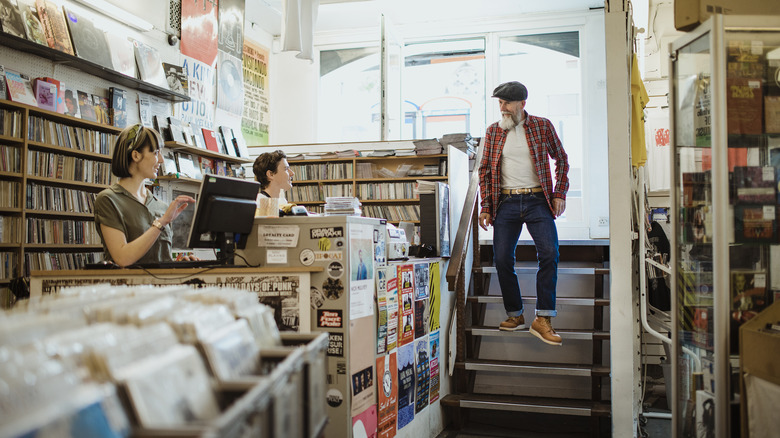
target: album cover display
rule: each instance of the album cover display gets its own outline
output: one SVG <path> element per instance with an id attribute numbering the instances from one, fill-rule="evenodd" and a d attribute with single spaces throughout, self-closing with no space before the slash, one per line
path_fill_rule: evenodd
<path id="1" fill-rule="evenodd" d="M 738 243 L 776 243 L 778 240 L 776 208 L 776 204 L 768 205 L 743 205 L 739 204 L 734 207 L 735 217 L 735 241 Z"/>
<path id="2" fill-rule="evenodd" d="M 163 62 L 162 65 L 168 86 L 171 91 L 181 94 L 188 95 L 188 79 L 186 73 L 181 66 L 176 65 Z"/>
<path id="3" fill-rule="evenodd" d="M 27 39 L 42 45 L 48 46 L 48 42 L 46 38 L 44 27 L 38 16 L 38 10 L 35 4 L 34 0 L 18 0 L 19 11 L 21 15 L 24 25 Z"/>
<path id="4" fill-rule="evenodd" d="M 48 0 L 36 0 L 36 4 L 39 14 L 39 18 L 43 25 L 49 47 L 71 55 L 75 55 L 69 31 L 62 8 L 58 4 Z"/>
<path id="5" fill-rule="evenodd" d="M 110 105 L 109 114 L 112 125 L 121 128 L 125 128 L 127 125 L 127 92 L 128 91 L 114 87 L 109 88 L 109 99 Z"/>
<path id="6" fill-rule="evenodd" d="M 5 71 L 4 67 L 0 64 L 0 99 L 6 99 L 8 98 L 7 93 L 7 89 L 5 75 Z"/>
<path id="7" fill-rule="evenodd" d="M 144 81 L 164 88 L 168 87 L 167 81 L 163 71 L 160 57 L 158 51 L 153 47 L 143 43 L 137 40 L 133 40 L 134 51 L 136 61 L 140 75 L 140 79 Z"/>
<path id="8" fill-rule="evenodd" d="M 75 51 L 77 56 L 84 59 L 107 68 L 114 69 L 110 55 L 110 51 L 104 35 L 103 31 L 95 27 L 92 21 L 68 8 L 64 7 L 67 25 L 70 31 Z"/>
<path id="9" fill-rule="evenodd" d="M 206 148 L 214 152 L 219 152 L 219 145 L 217 141 L 217 137 L 215 132 L 206 128 L 202 128 L 202 132 L 204 139 Z"/>
<path id="10" fill-rule="evenodd" d="M 35 80 L 35 93 L 37 104 L 39 108 L 51 111 L 56 111 L 57 105 L 57 93 L 58 95 L 57 85 L 40 79 Z"/>
<path id="11" fill-rule="evenodd" d="M 95 112 L 92 100 L 91 95 L 85 92 L 81 91 L 77 91 L 78 99 L 78 104 L 82 119 L 92 121 L 97 121 L 97 116 Z"/>
<path id="12" fill-rule="evenodd" d="M 0 16 L 0 27 L 4 33 L 22 38 L 26 38 L 26 35 L 23 20 L 16 0 L 0 0 L 0 12 L 3 12 Z"/>
<path id="13" fill-rule="evenodd" d="M 202 179 L 202 173 L 200 169 L 200 165 L 196 157 L 190 154 L 181 152 L 177 152 L 176 155 L 179 172 L 185 177 L 196 179 Z"/>
<path id="14" fill-rule="evenodd" d="M 96 118 L 97 123 L 110 124 L 109 111 L 109 102 L 107 98 L 93 94 L 92 96 L 93 106 L 95 110 Z"/>
<path id="15" fill-rule="evenodd" d="M 105 37 L 110 51 L 111 63 L 113 70 L 133 78 L 137 77 L 136 72 L 136 64 L 133 44 L 127 37 L 109 32 L 106 32 Z"/>
<path id="16" fill-rule="evenodd" d="M 736 189 L 737 202 L 744 203 L 774 203 L 776 198 L 775 179 L 775 168 L 771 166 L 740 166 L 734 168 L 733 175 L 733 179 Z"/>
<path id="17" fill-rule="evenodd" d="M 68 88 L 65 84 L 61 83 L 60 86 L 60 92 L 63 96 L 63 103 L 64 105 L 63 114 L 74 117 L 81 118 L 81 114 L 80 110 L 78 97 L 77 90 L 72 89 Z"/>
<path id="18" fill-rule="evenodd" d="M 241 115 L 243 108 L 243 67 L 240 59 L 230 55 L 228 53 L 219 51 L 219 62 L 217 70 L 217 77 L 218 81 L 217 88 L 217 107 L 230 113 Z"/>
<path id="19" fill-rule="evenodd" d="M 21 103 L 33 106 L 37 106 L 37 101 L 32 86 L 30 78 L 26 75 L 6 68 L 5 77 L 7 87 L 7 91 L 9 99 L 15 102 Z"/>

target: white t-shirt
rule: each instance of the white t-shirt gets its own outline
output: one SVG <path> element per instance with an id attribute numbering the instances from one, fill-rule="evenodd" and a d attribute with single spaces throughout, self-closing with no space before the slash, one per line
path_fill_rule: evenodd
<path id="1" fill-rule="evenodd" d="M 513 129 L 508 131 L 506 140 L 501 157 L 501 189 L 533 188 L 541 186 L 530 152 L 524 128 L 525 120 Z"/>

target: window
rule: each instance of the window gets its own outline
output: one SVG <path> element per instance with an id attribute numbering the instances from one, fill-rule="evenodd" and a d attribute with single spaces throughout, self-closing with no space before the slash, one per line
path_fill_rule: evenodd
<path id="1" fill-rule="evenodd" d="M 499 83 L 510 81 L 520 81 L 527 87 L 529 94 L 525 110 L 530 114 L 543 117 L 551 120 L 568 155 L 570 168 L 568 176 L 570 180 L 570 188 L 568 193 L 565 214 L 556 222 L 584 222 L 582 182 L 583 152 L 582 87 L 579 32 L 575 31 L 567 32 L 502 37 L 499 41 Z"/>
<path id="2" fill-rule="evenodd" d="M 469 133 L 475 137 L 483 137 L 485 129 L 485 41 L 481 38 L 477 39 L 411 44 L 404 47 L 405 58 L 402 89 L 404 105 L 404 124 L 402 128 L 402 139 L 439 138 L 448 133 Z"/>
<path id="3" fill-rule="evenodd" d="M 322 51 L 320 55 L 320 95 L 318 101 L 318 142 L 339 142 L 376 141 L 380 140 L 380 121 L 379 117 L 381 92 L 379 63 L 380 55 L 378 46 L 367 48 L 346 49 Z"/>

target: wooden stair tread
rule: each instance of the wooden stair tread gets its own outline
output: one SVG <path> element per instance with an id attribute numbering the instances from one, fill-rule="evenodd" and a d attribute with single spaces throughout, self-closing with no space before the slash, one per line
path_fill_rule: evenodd
<path id="1" fill-rule="evenodd" d="M 609 268 L 595 267 L 568 267 L 559 265 L 557 271 L 559 275 L 608 275 L 610 272 Z M 538 269 L 536 265 L 515 265 L 515 271 L 519 274 L 535 274 Z M 474 266 L 472 272 L 475 273 L 488 273 L 493 274 L 497 273 L 495 265 L 486 265 L 484 266 Z"/>
<path id="2" fill-rule="evenodd" d="M 556 297 L 556 304 L 579 306 L 587 306 L 591 307 L 600 306 L 607 306 L 610 304 L 610 300 L 605 298 L 596 298 L 588 297 L 574 298 Z M 467 301 L 472 303 L 493 304 L 503 304 L 503 298 L 499 295 L 487 295 L 477 296 L 471 295 L 466 298 Z M 533 296 L 523 296 L 522 300 L 527 303 L 531 303 L 536 302 L 537 297 Z"/>
<path id="3" fill-rule="evenodd" d="M 544 413 L 575 416 L 609 416 L 611 407 L 609 402 L 605 402 L 574 399 L 562 399 L 539 397 L 481 394 L 449 394 L 441 399 L 441 405 L 451 407 L 525 412 Z"/>
<path id="4" fill-rule="evenodd" d="M 554 375 L 581 376 L 591 377 L 592 376 L 604 376 L 609 375 L 609 367 L 598 365 L 591 365 L 564 363 L 538 362 L 485 359 L 468 359 L 465 361 L 455 363 L 455 368 L 474 371 L 517 372 Z"/>
<path id="5" fill-rule="evenodd" d="M 562 336 L 564 343 L 567 339 L 572 340 L 608 340 L 610 337 L 610 333 L 605 331 L 574 329 L 561 329 L 555 328 L 555 331 Z M 466 333 L 476 336 L 534 336 L 529 333 L 528 329 L 524 329 L 515 331 L 503 331 L 494 326 L 472 326 L 465 329 Z M 530 328 L 530 323 L 526 325 Z"/>

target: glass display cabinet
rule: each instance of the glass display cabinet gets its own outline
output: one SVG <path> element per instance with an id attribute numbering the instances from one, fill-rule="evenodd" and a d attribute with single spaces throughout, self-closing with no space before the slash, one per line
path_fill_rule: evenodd
<path id="1" fill-rule="evenodd" d="M 741 435 L 740 404 L 743 400 L 739 372 L 739 327 L 769 305 L 780 292 L 780 259 L 778 227 L 780 168 L 780 17 L 714 15 L 696 29 L 675 41 L 670 50 L 670 98 L 672 135 L 672 255 L 673 313 L 672 430 L 675 437 L 728 437 Z"/>

